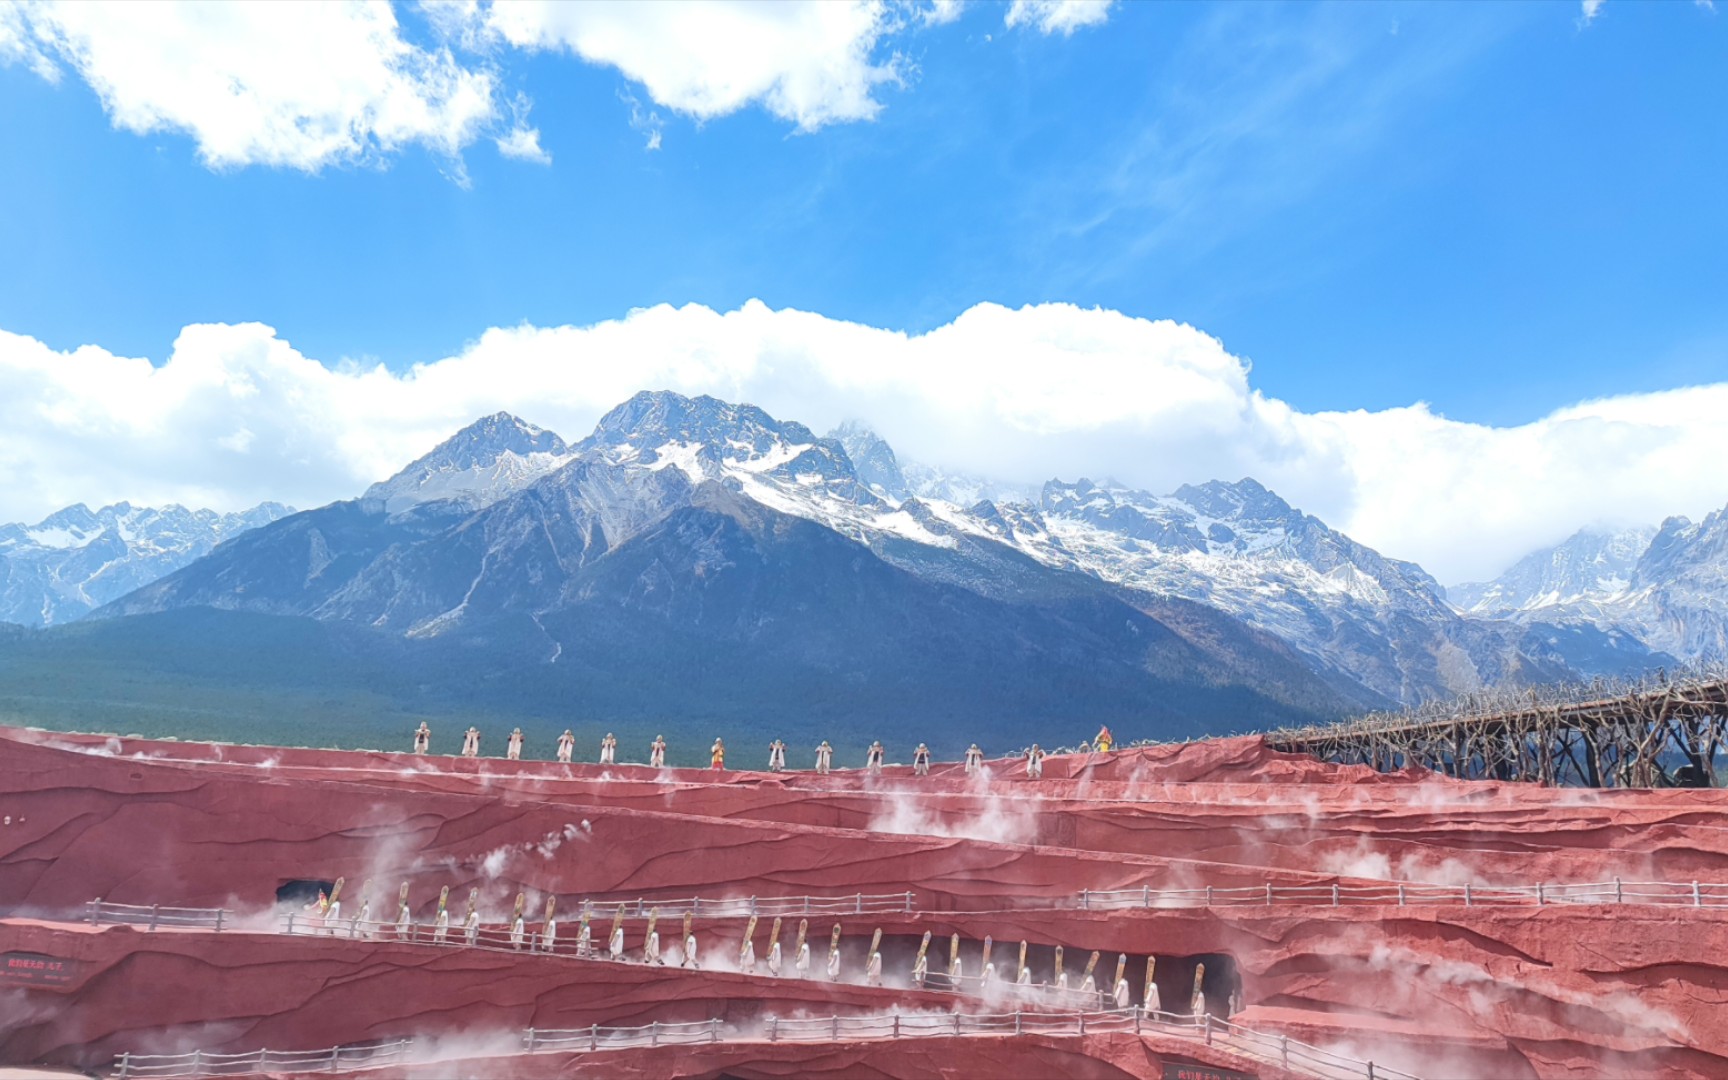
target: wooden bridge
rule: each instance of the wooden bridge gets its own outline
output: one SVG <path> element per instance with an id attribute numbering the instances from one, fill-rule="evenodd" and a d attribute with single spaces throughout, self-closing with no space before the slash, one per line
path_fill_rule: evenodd
<path id="1" fill-rule="evenodd" d="M 1462 779 L 1492 779 L 1587 787 L 1722 787 L 1714 766 L 1728 723 L 1728 671 L 1679 676 L 1660 675 L 1637 683 L 1593 683 L 1474 695 L 1398 713 L 1374 713 L 1345 722 L 1267 733 L 1268 744 L 1282 751 L 1311 754 L 1325 761 L 1367 764 L 1383 772 L 1414 764 Z"/>

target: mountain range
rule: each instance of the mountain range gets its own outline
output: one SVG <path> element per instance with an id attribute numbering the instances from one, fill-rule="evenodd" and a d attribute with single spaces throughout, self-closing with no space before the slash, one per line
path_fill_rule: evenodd
<path id="1" fill-rule="evenodd" d="M 90 663 L 106 649 L 131 655 L 173 639 L 195 653 L 213 632 L 235 658 L 251 639 L 275 641 L 269 657 L 234 661 L 300 693 L 320 677 L 386 687 L 403 708 L 457 707 L 610 722 L 674 715 L 744 725 L 796 718 L 839 735 L 868 720 L 881 736 L 966 741 L 961 729 L 1026 741 L 1105 720 L 1153 738 L 1299 722 L 1503 685 L 1634 672 L 1720 645 L 1727 619 L 1696 614 L 1721 558 L 1718 514 L 1697 527 L 1676 518 L 1645 544 L 1636 533 L 1582 536 L 1522 562 L 1496 582 L 1444 589 L 1417 565 L 1385 557 L 1296 509 L 1252 479 L 1184 486 L 1166 496 L 1084 479 L 1031 489 L 906 463 L 864 424 L 849 423 L 824 436 L 752 406 L 646 391 L 615 408 L 575 444 L 505 413 L 478 420 L 357 499 L 268 520 L 112 599 L 73 635 L 28 642 L 38 664 L 70 649 Z M 293 649 L 314 657 L 297 677 Z M 0 701 L 5 697 L 5 646 L 0 643 Z"/>
<path id="2" fill-rule="evenodd" d="M 240 513 L 223 514 L 207 510 L 191 510 L 175 505 L 159 508 L 138 507 L 122 502 L 92 511 L 82 504 L 70 506 L 33 525 L 0 524 L 0 621 L 36 627 L 72 621 L 201 557 L 229 538 L 293 513 L 291 508 L 270 501 Z"/>

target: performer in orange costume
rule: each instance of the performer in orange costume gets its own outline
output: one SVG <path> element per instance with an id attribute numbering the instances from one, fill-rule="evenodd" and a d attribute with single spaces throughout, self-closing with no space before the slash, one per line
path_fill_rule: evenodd
<path id="1" fill-rule="evenodd" d="M 722 739 L 717 738 L 711 750 L 711 769 L 716 770 L 724 770 L 724 757 L 725 751 Z"/>

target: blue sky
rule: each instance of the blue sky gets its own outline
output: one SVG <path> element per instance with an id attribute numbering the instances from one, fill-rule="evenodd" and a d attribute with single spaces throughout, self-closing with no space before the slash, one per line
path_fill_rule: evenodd
<path id="1" fill-rule="evenodd" d="M 397 372 L 464 352 L 490 327 L 589 325 L 660 303 L 733 311 L 749 299 L 915 336 L 946 326 L 975 305 L 1069 304 L 1194 325 L 1251 368 L 1251 389 L 1301 412 L 1394 410 L 1421 401 L 1449 419 L 1499 428 L 1533 423 L 1577 401 L 1728 381 L 1728 13 L 1697 2 L 1600 4 L 1133 4 L 1024 12 L 990 3 L 857 9 L 876 21 L 809 89 L 795 37 L 755 52 L 728 38 L 712 47 L 790 73 L 777 91 L 723 93 L 666 65 L 681 62 L 661 25 L 633 26 L 619 8 L 610 54 L 589 26 L 498 27 L 530 9 L 396 6 L 399 39 L 488 82 L 489 118 L 383 137 L 362 127 L 356 151 L 278 165 L 304 149 L 255 139 L 222 161 L 196 88 L 151 96 L 204 42 L 244 56 L 246 28 L 221 27 L 166 59 L 40 8 L 0 14 L 0 251 L 0 328 L 64 352 L 86 345 L 163 365 L 187 324 L 260 322 L 325 367 L 376 361 Z M 342 59 L 321 55 L 306 81 L 340 81 Z M 512 158 L 494 143 L 520 133 L 533 145 Z M 1728 489 L 1670 501 L 1715 506 Z M 1320 493 L 1331 479 L 1285 482 Z"/>
<path id="2" fill-rule="evenodd" d="M 11 208 L 0 221 L 0 325 L 65 348 L 87 343 L 160 360 L 183 323 L 262 319 L 315 357 L 372 356 L 394 366 L 446 356 L 488 325 L 586 323 L 659 302 L 730 308 L 749 298 L 885 327 L 925 331 L 981 300 L 1016 305 L 1056 300 L 1190 322 L 1254 361 L 1257 386 L 1302 408 L 1378 408 L 1423 400 L 1458 419 L 1516 423 L 1582 397 L 1721 379 L 1728 374 L 1728 75 L 1728 37 L 1719 14 L 1690 4 L 1609 4 L 1587 25 L 1573 5 L 1118 5 L 1104 25 L 1049 35 L 1009 30 L 988 4 L 896 40 L 915 68 L 903 87 L 881 87 L 878 118 L 803 132 L 757 107 L 699 122 L 660 105 L 617 69 L 544 53 L 512 59 L 505 78 L 531 101 L 550 166 L 507 159 L 485 144 L 461 153 L 469 184 L 452 182 L 452 162 L 418 146 L 358 167 L 206 169 L 185 134 L 115 132 L 91 88 L 69 77 L 52 86 L 18 63 L 0 71 L 0 204 Z M 664 123 L 658 151 L 629 125 L 631 97 Z"/>

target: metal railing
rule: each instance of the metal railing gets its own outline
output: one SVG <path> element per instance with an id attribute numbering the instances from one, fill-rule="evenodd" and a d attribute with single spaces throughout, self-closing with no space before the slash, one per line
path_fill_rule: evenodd
<path id="1" fill-rule="evenodd" d="M 1278 1035 L 1254 1030 L 1205 1014 L 1189 1015 L 1128 1009 L 1110 1011 L 1047 1013 L 1022 1011 L 980 1014 L 923 1012 L 785 1018 L 769 1017 L 744 1030 L 714 1020 L 558 1029 L 528 1029 L 521 1038 L 524 1053 L 579 1053 L 723 1043 L 873 1041 L 907 1038 L 948 1038 L 970 1035 L 1015 1036 L 1036 1034 L 1080 1037 L 1110 1032 L 1171 1035 L 1191 1039 L 1320 1076 L 1362 1077 L 1366 1080 L 1419 1080 L 1413 1075 Z M 276 1070 L 335 1073 L 403 1064 L 416 1060 L 414 1039 L 309 1051 L 262 1050 L 246 1054 L 215 1054 L 199 1051 L 177 1055 L 121 1055 L 113 1071 L 117 1078 L 179 1078 L 239 1075 Z"/>
<path id="2" fill-rule="evenodd" d="M 388 923 L 376 920 L 342 919 L 333 924 L 297 912 L 281 916 L 282 933 L 302 937 L 323 937 L 408 944 L 436 948 L 458 948 L 510 953 L 521 956 L 612 962 L 609 950 L 610 925 L 595 919 L 588 942 L 581 941 L 577 922 L 560 923 L 550 944 L 544 939 L 544 925 L 525 922 L 520 933 L 504 924 L 478 924 L 471 932 L 462 924 L 450 924 L 440 933 L 436 925 Z M 1109 989 L 1016 984 L 1013 974 L 987 981 L 983 973 L 952 975 L 938 966 L 940 959 L 935 956 L 923 981 L 900 986 L 898 977 L 885 989 L 957 996 L 999 995 L 1024 1002 L 1027 1009 L 1064 1009 L 1110 1007 Z M 864 969 L 856 966 L 846 973 L 848 977 L 830 980 L 826 974 L 827 935 L 809 940 L 812 951 L 809 980 L 856 986 L 882 986 L 866 981 Z M 733 952 L 727 949 L 726 973 L 766 978 L 796 978 L 795 957 L 784 956 L 779 976 L 768 970 L 766 943 L 751 972 L 737 971 Z M 620 962 L 644 964 L 642 930 L 636 930 L 632 945 L 619 958 Z M 681 943 L 674 939 L 661 955 L 681 951 Z M 664 965 L 676 971 L 680 965 Z"/>
<path id="3" fill-rule="evenodd" d="M 112 1075 L 123 1080 L 134 1078 L 218 1077 L 278 1071 L 293 1073 L 333 1073 L 371 1069 L 406 1063 L 413 1058 L 414 1039 L 336 1047 L 312 1051 L 261 1050 L 245 1054 L 220 1054 L 198 1051 L 177 1055 L 153 1055 L 123 1054 L 116 1062 Z"/>
<path id="4" fill-rule="evenodd" d="M 175 907 L 156 905 L 125 905 L 92 900 L 85 905 L 84 920 L 92 925 L 115 924 L 145 925 L 151 931 L 161 928 L 212 929 L 219 932 L 232 923 L 235 913 L 226 909 Z"/>
<path id="5" fill-rule="evenodd" d="M 1325 906 L 1392 905 L 1520 906 L 1626 904 L 1693 907 L 1728 907 L 1728 884 L 1692 882 L 1642 882 L 1617 879 L 1596 883 L 1538 883 L 1534 885 L 1446 885 L 1411 882 L 1390 882 L 1367 885 L 1279 885 L 1169 889 L 1082 890 L 1074 902 L 1084 910 L 1292 905 Z"/>

